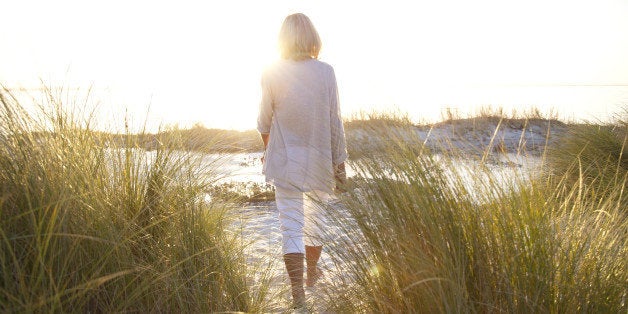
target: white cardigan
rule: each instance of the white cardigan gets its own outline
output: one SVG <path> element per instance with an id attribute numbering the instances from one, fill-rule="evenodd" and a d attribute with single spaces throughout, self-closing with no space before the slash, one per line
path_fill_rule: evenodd
<path id="1" fill-rule="evenodd" d="M 334 70 L 329 64 L 313 59 L 301 61 L 280 60 L 265 70 L 262 76 L 262 99 L 260 104 L 257 129 L 262 134 L 271 134 L 265 156 L 263 171 L 267 181 L 279 187 L 304 191 L 318 190 L 331 193 L 335 185 L 333 168 L 347 159 L 345 136 L 339 106 L 337 86 Z"/>

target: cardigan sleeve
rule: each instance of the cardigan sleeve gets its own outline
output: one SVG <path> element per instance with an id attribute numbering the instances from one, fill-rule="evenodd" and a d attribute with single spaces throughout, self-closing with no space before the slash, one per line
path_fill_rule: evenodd
<path id="1" fill-rule="evenodd" d="M 261 100 L 259 106 L 259 110 L 257 122 L 257 130 L 262 134 L 266 134 L 270 133 L 270 131 L 273 113 L 273 103 L 271 91 L 266 73 L 263 73 L 261 81 L 261 91 L 262 95 Z"/>
<path id="2" fill-rule="evenodd" d="M 330 116 L 331 138 L 331 142 L 332 162 L 333 166 L 339 165 L 347 159 L 347 154 L 345 134 L 342 119 L 339 103 L 339 95 L 334 71 L 332 67 L 331 71 L 330 86 Z"/>

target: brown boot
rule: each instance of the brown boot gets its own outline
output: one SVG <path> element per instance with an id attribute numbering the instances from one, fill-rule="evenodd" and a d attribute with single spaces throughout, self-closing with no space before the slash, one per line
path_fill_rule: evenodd
<path id="1" fill-rule="evenodd" d="M 313 287 L 321 276 L 321 271 L 318 269 L 317 264 L 320 258 L 322 250 L 322 246 L 305 246 L 306 256 L 307 269 L 307 273 L 306 286 L 309 287 Z"/>
<path id="2" fill-rule="evenodd" d="M 300 253 L 289 253 L 284 255 L 284 260 L 288 274 L 291 284 L 292 295 L 295 308 L 296 307 L 301 307 L 305 306 L 305 294 L 303 284 L 303 268 L 304 254 Z"/>

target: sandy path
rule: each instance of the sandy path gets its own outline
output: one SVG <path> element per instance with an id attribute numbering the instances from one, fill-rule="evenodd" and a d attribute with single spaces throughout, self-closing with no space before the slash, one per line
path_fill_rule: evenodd
<path id="1" fill-rule="evenodd" d="M 272 306 L 270 310 L 273 313 L 284 313 L 290 309 L 290 302 L 289 283 L 283 263 L 281 251 L 281 236 L 275 202 L 264 202 L 250 205 L 239 210 L 239 219 L 234 226 L 243 242 L 248 244 L 245 250 L 248 266 L 255 270 L 256 276 L 252 278 L 254 286 L 267 279 L 271 284 L 270 302 Z M 323 293 L 324 288 L 329 285 L 331 281 L 338 277 L 338 268 L 332 261 L 328 250 L 324 249 L 319 264 L 324 273 L 324 277 L 316 290 L 306 292 L 310 305 L 314 299 L 322 299 L 317 294 Z M 334 237 L 343 237 L 336 226 L 329 226 L 331 238 L 328 240 L 334 242 Z M 326 312 L 322 303 L 312 309 L 317 313 Z"/>

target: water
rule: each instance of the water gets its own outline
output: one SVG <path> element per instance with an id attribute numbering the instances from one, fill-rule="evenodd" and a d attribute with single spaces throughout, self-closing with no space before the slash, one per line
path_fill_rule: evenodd
<path id="1" fill-rule="evenodd" d="M 265 178 L 262 172 L 262 167 L 261 158 L 263 154 L 260 152 L 255 153 L 244 153 L 222 154 L 207 154 L 207 161 L 212 161 L 217 160 L 217 163 L 220 167 L 219 173 L 221 177 L 219 183 L 233 182 L 238 183 L 246 183 L 251 182 L 261 184 L 265 184 Z M 349 166 L 347 168 L 347 174 L 349 177 L 355 175 L 355 171 Z"/>

